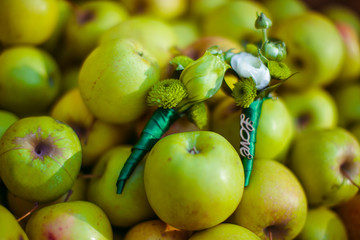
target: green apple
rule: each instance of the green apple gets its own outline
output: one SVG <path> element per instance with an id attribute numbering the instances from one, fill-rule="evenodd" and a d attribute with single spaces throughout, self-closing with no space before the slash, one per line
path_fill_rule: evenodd
<path id="1" fill-rule="evenodd" d="M 75 88 L 65 93 L 53 106 L 50 112 L 50 116 L 67 124 L 76 132 L 80 140 L 82 148 L 82 166 L 87 167 L 92 165 L 99 159 L 101 155 L 114 146 L 126 142 L 130 137 L 130 128 L 126 125 L 118 125 L 107 123 L 95 118 L 93 114 L 89 112 L 82 99 L 78 88 Z"/>
<path id="2" fill-rule="evenodd" d="M 170 25 L 173 29 L 177 37 L 177 46 L 181 49 L 186 47 L 190 44 L 197 40 L 200 36 L 200 30 L 198 25 L 194 19 L 186 18 L 188 19 L 179 19 L 169 22 Z"/>
<path id="3" fill-rule="evenodd" d="M 11 112 L 5 110 L 1 110 L 0 108 L 0 139 L 7 129 L 8 128 L 15 122 L 19 119 L 16 115 Z"/>
<path id="4" fill-rule="evenodd" d="M 177 18 L 183 15 L 187 9 L 188 1 L 186 0 L 170 0 L 172 1 L 164 0 L 120 0 L 128 9 L 132 15 L 146 15 L 161 19 L 168 20 Z"/>
<path id="5" fill-rule="evenodd" d="M 103 34 L 100 40 L 100 44 L 106 44 L 110 41 L 117 39 L 131 38 L 139 42 L 151 55 L 155 57 L 162 72 L 166 71 L 169 62 L 173 56 L 172 50 L 177 46 L 177 37 L 175 32 L 173 28 L 166 22 L 162 20 L 147 16 L 134 16 L 110 29 Z"/>
<path id="6" fill-rule="evenodd" d="M 60 89 L 60 74 L 57 64 L 53 58 L 46 52 L 31 46 L 17 46 L 4 50 L 0 55 L 0 108 L 8 110 L 20 116 L 43 113 L 53 102 L 57 96 Z"/>
<path id="7" fill-rule="evenodd" d="M 176 228 L 186 230 L 200 230 L 214 226 L 222 222 L 228 218 L 236 208 L 240 201 L 244 187 L 244 173 L 242 164 L 239 156 L 236 151 L 227 140 L 220 135 L 216 133 L 208 131 L 195 131 L 169 135 L 159 140 L 151 150 L 146 160 L 144 175 L 145 190 L 150 204 L 153 209 L 159 218 L 170 225 Z"/>
<path id="8" fill-rule="evenodd" d="M 119 227 L 130 227 L 143 221 L 155 218 L 157 217 L 148 202 L 144 187 L 144 159 L 140 162 L 127 182 L 127 184 L 122 194 L 116 194 L 116 183 L 119 173 L 131 152 L 131 146 L 119 146 L 111 149 L 104 154 L 93 168 L 92 174 L 101 176 L 100 177 L 91 179 L 88 189 L 88 200 L 96 204 L 102 208 L 107 215 L 112 225 Z"/>
<path id="9" fill-rule="evenodd" d="M 40 44 L 46 41 L 54 31 L 58 20 L 58 0 L 34 0 L 30 1 L 26 0 L 2 0 L 0 3 L 0 40 L 4 45 L 27 44 Z"/>
<path id="10" fill-rule="evenodd" d="M 144 239 L 153 240 L 159 239 L 164 240 L 188 240 L 188 238 L 190 234 L 190 232 L 183 230 L 172 230 L 168 231 L 167 228 L 167 224 L 162 221 L 158 219 L 153 220 L 145 221 L 136 225 L 129 229 L 129 230 L 126 234 L 124 240 L 142 240 Z"/>
<path id="11" fill-rule="evenodd" d="M 68 191 L 72 186 L 79 172 L 81 164 L 81 147 L 80 142 L 75 132 L 67 125 L 48 116 L 22 118 L 9 127 L 0 140 L 0 174 L 3 181 L 9 191 L 18 196 L 25 199 L 34 201 L 45 202 L 53 200 L 59 197 Z"/>
<path id="12" fill-rule="evenodd" d="M 254 161 L 250 184 L 245 188 L 243 196 L 239 205 L 232 215 L 228 220 L 228 222 L 242 226 L 253 232 L 262 239 L 269 239 L 271 233 L 273 239 L 279 239 L 288 240 L 293 239 L 299 234 L 305 223 L 307 212 L 307 200 L 303 189 L 299 182 L 293 173 L 281 163 L 273 160 L 258 159 Z"/>
<path id="13" fill-rule="evenodd" d="M 37 203 L 37 210 L 46 206 L 52 205 L 57 203 L 84 200 L 86 199 L 86 193 L 88 182 L 84 177 L 79 176 L 75 181 L 71 189 L 61 196 L 53 201 L 47 202 L 38 203 L 34 201 L 30 201 L 17 196 L 12 193 L 8 191 L 6 197 L 9 210 L 13 213 L 15 217 L 19 218 L 24 216 L 32 210 Z M 21 221 L 23 222 L 27 222 L 28 218 L 26 218 Z"/>
<path id="14" fill-rule="evenodd" d="M 83 59 L 96 47 L 101 36 L 104 32 L 128 18 L 129 15 L 125 7 L 120 4 L 113 1 L 89 1 L 80 4 L 76 7 L 67 22 L 65 33 L 66 44 L 70 49 L 75 58 Z"/>
<path id="15" fill-rule="evenodd" d="M 0 205 L 0 239 L 5 239 L 3 240 L 11 239 L 28 240 L 28 238 L 24 231 L 10 211 L 6 208 L 4 206 Z"/>
<path id="16" fill-rule="evenodd" d="M 74 201 L 72 202 L 59 203 L 45 207 L 34 212 L 31 216 L 26 226 L 25 231 L 30 239 L 46 240 L 49 239 L 65 240 L 72 239 L 83 239 L 106 240 L 112 239 L 112 230 L 111 225 L 106 215 L 99 207 L 92 203 L 85 201 Z"/>
<path id="17" fill-rule="evenodd" d="M 316 87 L 312 87 L 307 89 L 298 91 L 287 91 L 283 94 L 281 96 L 290 113 L 296 129 L 298 133 L 309 130 L 318 129 L 324 129 L 333 128 L 337 126 L 338 122 L 338 111 L 336 103 L 331 94 L 322 88 Z"/>
<path id="18" fill-rule="evenodd" d="M 154 59 L 139 43 L 134 40 L 124 39 L 119 39 L 101 45 L 92 52 L 85 60 L 80 71 L 78 85 L 80 92 L 85 104 L 88 108 L 97 118 L 106 122 L 122 124 L 131 122 L 139 118 L 146 111 L 146 99 L 147 93 L 154 84 L 159 80 L 160 76 L 159 68 Z"/>
<path id="19" fill-rule="evenodd" d="M 353 197 L 359 189 L 351 182 L 360 183 L 360 149 L 359 144 L 354 136 L 344 129 L 338 128 L 307 131 L 295 138 L 293 143 L 292 150 L 289 156 L 289 160 L 288 164 L 290 168 L 298 178 L 304 188 L 308 199 L 309 205 L 313 207 L 322 206 L 335 206 Z"/>
<path id="20" fill-rule="evenodd" d="M 196 232 L 188 239 L 191 240 L 217 240 L 221 239 L 222 240 L 230 240 L 234 239 L 239 240 L 260 240 L 260 238 L 255 234 L 249 230 L 241 226 L 229 223 L 222 223 L 220 224 L 215 226 L 211 228 Z"/>
<path id="21" fill-rule="evenodd" d="M 345 226 L 348 236 L 349 240 L 355 240 L 360 238 L 360 214 L 359 216 L 360 208 L 360 195 L 358 194 L 354 196 L 354 197 L 340 205 L 335 208 L 336 213 L 339 215 Z"/>
<path id="22" fill-rule="evenodd" d="M 360 84 L 356 82 L 353 83 L 345 84 L 341 86 L 337 87 L 331 91 L 337 106 L 339 115 L 339 125 L 346 128 L 360 121 L 360 108 L 358 107 L 360 103 Z"/>
<path id="23" fill-rule="evenodd" d="M 308 9 L 307 5 L 306 5 L 305 1 L 299 0 L 264 0 L 262 1 L 261 1 L 271 14 L 273 23 L 275 25 L 284 21 L 291 17 L 305 13 Z"/>
<path id="24" fill-rule="evenodd" d="M 255 148 L 255 158 L 268 158 L 280 160 L 280 155 L 287 150 L 293 138 L 294 132 L 294 127 L 291 116 L 283 100 L 280 97 L 272 99 L 268 99 L 263 102 L 259 123 L 257 130 Z M 239 150 L 240 146 L 240 114 L 242 113 L 242 109 L 236 106 L 235 100 L 231 97 L 227 97 L 220 102 L 220 103 L 216 105 L 211 114 L 211 125 L 210 130 L 218 133 L 225 137 L 233 146 L 235 149 Z"/>
<path id="25" fill-rule="evenodd" d="M 257 13 L 263 12 L 267 16 L 271 18 L 270 14 L 263 4 L 255 1 L 246 1 L 243 0 L 239 1 L 230 1 L 212 10 L 212 11 L 205 15 L 202 24 L 202 28 L 205 36 L 221 36 L 229 38 L 236 41 L 242 41 L 246 40 L 253 41 L 257 41 L 261 39 L 261 32 L 255 28 L 254 23 L 257 17 Z"/>
<path id="26" fill-rule="evenodd" d="M 218 7 L 219 7 L 224 4 L 225 4 L 231 0 L 192 0 L 190 1 L 189 2 L 189 15 L 193 17 L 200 18 L 200 19 L 204 16 L 208 14 L 212 11 Z"/>
<path id="27" fill-rule="evenodd" d="M 297 236 L 296 240 L 309 240 L 330 239 L 338 239 L 347 240 L 347 236 L 346 231 L 344 224 L 337 214 L 328 208 L 324 207 L 321 207 L 313 209 L 309 209 L 306 221 L 301 233 Z"/>
<path id="28" fill-rule="evenodd" d="M 318 12 L 308 11 L 303 14 L 292 17 L 276 25 L 276 28 L 271 28 L 270 36 L 280 39 L 286 43 L 288 54 L 285 62 L 293 72 L 297 72 L 290 80 L 285 82 L 284 86 L 298 89 L 313 86 L 323 86 L 328 85 L 336 79 L 342 69 L 344 56 L 344 48 L 341 36 L 334 23 L 324 15 Z"/>

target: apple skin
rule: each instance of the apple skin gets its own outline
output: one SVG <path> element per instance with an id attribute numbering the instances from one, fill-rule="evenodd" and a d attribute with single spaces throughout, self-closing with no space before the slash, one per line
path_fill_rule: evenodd
<path id="1" fill-rule="evenodd" d="M 58 20 L 58 0 L 35 0 L 31 1 L 23 0 L 12 0 L 10 1 L 0 1 L 0 41 L 5 45 L 16 45 L 27 44 L 34 45 L 43 43 L 49 38 L 54 31 Z"/>
<path id="2" fill-rule="evenodd" d="M 300 0 L 265 0 L 261 1 L 264 5 L 269 11 L 272 17 L 271 19 L 274 25 L 275 25 L 280 22 L 285 21 L 289 18 L 298 15 L 302 14 L 307 11 L 308 11 L 308 8 L 305 2 Z"/>
<path id="3" fill-rule="evenodd" d="M 200 19 L 204 16 L 205 16 L 218 7 L 230 1 L 231 0 L 193 0 L 189 1 L 189 15 L 194 17 Z"/>
<path id="4" fill-rule="evenodd" d="M 177 46 L 181 49 L 186 47 L 190 44 L 197 40 L 200 36 L 200 31 L 199 27 L 197 23 L 194 19 L 188 18 L 190 19 L 177 19 L 169 22 L 170 25 L 174 31 L 177 37 Z"/>
<path id="5" fill-rule="evenodd" d="M 191 233 L 191 232 L 183 230 L 176 230 L 168 231 L 166 230 L 167 224 L 164 222 L 158 219 L 154 219 L 154 220 L 145 221 L 138 224 L 129 229 L 125 236 L 124 240 L 144 240 L 142 239 L 153 240 L 159 239 L 164 240 L 188 240 L 188 238 Z"/>
<path id="6" fill-rule="evenodd" d="M 329 239 L 348 240 L 347 236 L 346 231 L 344 224 L 337 214 L 333 211 L 325 207 L 321 207 L 313 209 L 309 209 L 305 225 L 302 230 L 300 234 L 296 238 L 296 240 L 310 240 Z"/>
<path id="7" fill-rule="evenodd" d="M 215 226 L 211 228 L 196 232 L 188 239 L 191 240 L 209 240 L 214 239 L 229 240 L 233 239 L 240 240 L 260 240 L 260 238 L 252 232 L 249 230 L 245 228 L 238 225 L 227 223 L 222 223 L 220 224 Z"/>
<path id="8" fill-rule="evenodd" d="M 150 204 L 153 209 L 159 218 L 170 225 L 176 228 L 190 231 L 195 230 L 200 230 L 214 226 L 222 222 L 231 215 L 239 203 L 244 189 L 244 173 L 242 164 L 239 156 L 235 150 L 228 141 L 218 134 L 208 131 L 193 131 L 195 132 L 178 133 L 167 136 L 159 140 L 151 150 L 146 160 L 144 175 L 145 190 Z"/>
<path id="9" fill-rule="evenodd" d="M 360 108 L 358 107 L 360 103 L 360 85 L 357 81 L 353 83 L 345 84 L 332 90 L 331 91 L 337 106 L 339 114 L 339 125 L 346 128 L 351 126 L 353 124 L 360 121 Z"/>
<path id="10" fill-rule="evenodd" d="M 44 240 L 51 239 L 63 240 L 72 239 L 84 239 L 105 240 L 112 239 L 112 230 L 111 225 L 106 215 L 99 207 L 92 203 L 85 201 L 75 201 L 71 202 L 59 203 L 45 207 L 34 212 L 31 216 L 26 226 L 25 231 L 29 238 L 32 239 Z"/>
<path id="11" fill-rule="evenodd" d="M 72 186 L 80 170 L 82 154 L 80 142 L 75 132 L 67 125 L 48 116 L 22 118 L 9 127 L 0 140 L 0 174 L 4 183 L 10 192 L 18 196 L 27 200 L 43 202 L 51 201 L 59 197 L 68 191 Z"/>
<path id="12" fill-rule="evenodd" d="M 80 92 L 85 104 L 88 108 L 97 118 L 106 122 L 119 124 L 132 122 L 140 117 L 146 110 L 146 99 L 147 93 L 154 84 L 159 80 L 160 76 L 159 68 L 152 56 L 136 41 L 127 39 L 121 39 L 112 41 L 106 44 L 102 44 L 89 55 L 84 62 L 80 71 L 78 85 Z"/>
<path id="13" fill-rule="evenodd" d="M 356 240 L 360 238 L 360 206 L 360 195 L 358 194 L 352 198 L 336 207 L 335 210 L 342 220 L 345 226 L 348 236 L 349 240 Z"/>
<path id="14" fill-rule="evenodd" d="M 129 14 L 123 5 L 119 3 L 111 1 L 90 1 L 79 4 L 68 19 L 65 31 L 65 36 L 66 46 L 69 47 L 73 56 L 78 59 L 83 59 L 94 49 L 95 49 L 102 34 L 123 21 L 129 18 Z"/>
<path id="15" fill-rule="evenodd" d="M 298 91 L 287 91 L 283 94 L 281 96 L 293 120 L 295 127 L 296 131 L 298 134 L 304 131 L 312 130 L 317 129 L 324 129 L 333 128 L 337 126 L 338 122 L 338 110 L 335 101 L 330 93 L 326 90 L 322 88 L 316 87 L 312 87 L 307 89 Z"/>
<path id="16" fill-rule="evenodd" d="M 137 166 L 125 185 L 124 191 L 120 194 L 116 193 L 116 183 L 119 173 L 131 152 L 131 146 L 122 145 L 111 149 L 105 153 L 103 155 L 94 167 L 92 171 L 92 174 L 101 176 L 100 177 L 91 179 L 88 188 L 88 200 L 96 204 L 102 208 L 108 217 L 112 225 L 118 227 L 130 227 L 143 221 L 155 218 L 157 217 L 148 202 L 144 187 L 144 170 L 145 160 L 143 159 Z"/>
<path id="17" fill-rule="evenodd" d="M 282 99 L 279 97 L 275 99 L 268 99 L 263 102 L 262 109 L 257 130 L 257 134 L 255 146 L 255 158 L 269 158 L 279 160 L 282 153 L 287 150 L 294 136 L 294 126 L 292 122 L 291 116 L 288 111 L 285 104 Z M 210 130 L 218 133 L 225 137 L 233 146 L 235 149 L 239 150 L 240 146 L 240 115 L 242 111 L 240 107 L 237 107 L 233 98 L 231 97 L 225 97 L 213 110 L 211 116 L 211 125 Z"/>
<path id="18" fill-rule="evenodd" d="M 86 107 L 82 99 L 78 88 L 74 88 L 66 93 L 58 99 L 57 103 L 53 105 L 50 114 L 50 116 L 67 124 L 76 132 L 80 140 L 82 148 L 82 166 L 87 167 L 91 166 L 99 159 L 102 154 L 117 144 L 125 143 L 129 138 L 131 127 L 127 125 L 122 125 L 110 124 L 97 119 L 89 111 Z"/>
<path id="19" fill-rule="evenodd" d="M 267 17 L 271 18 L 269 11 L 262 4 L 258 2 L 252 1 L 230 1 L 214 9 L 210 12 L 204 16 L 201 27 L 203 30 L 205 36 L 220 36 L 229 38 L 236 41 L 240 42 L 244 40 L 253 41 L 257 41 L 261 39 L 261 31 L 257 30 L 254 25 L 257 15 L 255 14 L 263 12 Z"/>
<path id="20" fill-rule="evenodd" d="M 22 228 L 17 221 L 10 211 L 6 208 L 4 206 L 0 205 L 0 239 L 4 239 L 5 240 L 9 239 L 13 239 L 28 240 L 29 239 Z"/>
<path id="21" fill-rule="evenodd" d="M 302 89 L 312 86 L 325 86 L 331 84 L 339 75 L 343 65 L 344 55 L 344 47 L 342 38 L 334 23 L 324 15 L 318 12 L 308 11 L 303 14 L 292 17 L 280 23 L 270 31 L 270 37 L 278 38 L 285 42 L 288 52 L 285 62 L 293 72 L 299 73 L 294 75 L 290 79 L 283 84 L 289 88 Z M 324 37 L 326 40 L 324 43 Z"/>
<path id="22" fill-rule="evenodd" d="M 8 110 L 19 116 L 34 114 L 44 113 L 53 102 L 59 93 L 60 87 L 60 73 L 56 62 L 48 53 L 37 48 L 29 46 L 18 46 L 5 49 L 0 55 L 0 108 Z"/>
<path id="23" fill-rule="evenodd" d="M 289 154 L 288 165 L 297 177 L 303 186 L 307 196 L 310 207 L 326 206 L 330 207 L 335 206 L 353 197 L 359 189 L 346 177 L 346 173 L 356 184 L 360 184 L 360 149 L 359 144 L 354 136 L 349 132 L 343 128 L 337 127 L 338 128 L 316 130 L 305 132 L 294 139 L 291 153 Z"/>
<path id="24" fill-rule="evenodd" d="M 7 129 L 9 127 L 15 122 L 20 119 L 16 115 L 11 112 L 5 110 L 1 110 L 0 108 L 0 139 Z"/>
<path id="25" fill-rule="evenodd" d="M 245 188 L 243 196 L 239 205 L 232 215 L 227 221 L 228 222 L 242 226 L 250 230 L 262 239 L 269 239 L 269 233 L 271 230 L 273 239 L 284 239 L 282 240 L 292 239 L 299 234 L 305 223 L 307 212 L 307 200 L 303 189 L 296 177 L 289 169 L 282 164 L 273 160 L 255 159 L 249 185 Z"/>

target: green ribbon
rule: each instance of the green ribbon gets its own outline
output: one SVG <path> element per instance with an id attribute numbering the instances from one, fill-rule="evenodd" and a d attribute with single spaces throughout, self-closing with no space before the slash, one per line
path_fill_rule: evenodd
<path id="1" fill-rule="evenodd" d="M 244 120 L 240 119 L 240 122 L 245 121 L 240 127 L 240 135 L 241 139 L 240 150 L 241 157 L 244 168 L 245 178 L 245 188 L 249 184 L 251 172 L 252 172 L 253 162 L 255 151 L 256 136 L 257 130 L 258 125 L 261 112 L 262 104 L 265 99 L 263 98 L 258 98 L 252 102 L 248 108 L 243 108 Z M 252 126 L 247 125 L 248 122 Z"/>
<path id="2" fill-rule="evenodd" d="M 126 180 L 128 179 L 133 171 L 137 165 L 146 154 L 148 152 L 149 152 L 156 143 L 175 121 L 181 117 L 180 113 L 173 109 L 168 109 L 158 108 L 153 114 L 143 130 L 140 137 L 136 144 L 132 147 L 132 151 L 130 155 L 126 161 L 119 175 L 117 182 L 117 193 L 121 194 L 125 185 Z"/>

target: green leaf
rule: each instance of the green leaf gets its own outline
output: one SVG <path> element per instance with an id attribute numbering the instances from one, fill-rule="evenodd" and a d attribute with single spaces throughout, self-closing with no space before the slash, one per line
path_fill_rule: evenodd
<path id="1" fill-rule="evenodd" d="M 272 61 L 268 61 L 268 68 L 270 72 L 271 77 L 281 80 L 288 79 L 291 75 L 292 74 L 291 71 L 286 64 L 282 62 Z"/>
<path id="2" fill-rule="evenodd" d="M 176 70 L 184 70 L 186 67 L 187 66 L 194 61 L 194 60 L 187 56 L 181 55 L 182 56 L 177 56 L 173 58 L 170 62 L 170 64 L 171 64 L 176 67 Z"/>

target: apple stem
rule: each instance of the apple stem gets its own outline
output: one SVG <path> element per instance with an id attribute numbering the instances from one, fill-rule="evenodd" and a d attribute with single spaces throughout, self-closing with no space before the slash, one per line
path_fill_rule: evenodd
<path id="1" fill-rule="evenodd" d="M 34 207 L 29 211 L 25 214 L 19 218 L 18 217 L 17 222 L 19 222 L 28 216 L 38 208 L 39 204 L 40 203 L 36 202 L 34 203 Z"/>
<path id="2" fill-rule="evenodd" d="M 342 174 L 356 187 L 360 190 L 360 186 L 354 182 L 352 178 L 351 178 L 347 172 L 348 171 L 342 170 L 341 169 Z"/>
<path id="3" fill-rule="evenodd" d="M 273 232 L 269 231 L 269 239 L 272 240 L 272 233 Z"/>
<path id="4" fill-rule="evenodd" d="M 70 197 L 73 193 L 73 191 L 71 188 L 67 193 L 66 198 L 65 196 L 64 202 L 68 202 Z"/>
<path id="5" fill-rule="evenodd" d="M 102 176 L 98 174 L 79 174 L 78 178 L 79 176 L 79 178 L 88 179 L 99 178 Z"/>

